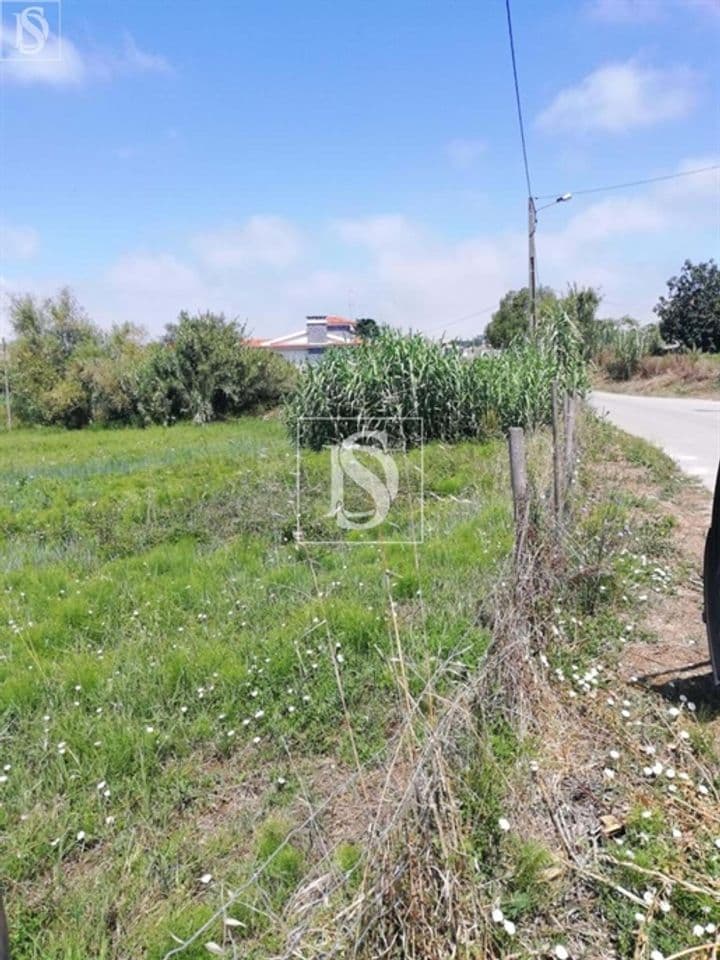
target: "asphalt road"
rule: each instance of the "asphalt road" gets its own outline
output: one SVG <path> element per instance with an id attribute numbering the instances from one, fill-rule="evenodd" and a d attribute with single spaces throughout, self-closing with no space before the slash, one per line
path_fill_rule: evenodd
<path id="1" fill-rule="evenodd" d="M 607 414 L 611 422 L 627 432 L 641 437 L 660 446 L 686 472 L 699 478 L 709 489 L 713 491 L 720 458 L 720 401 L 685 398 L 662 398 L 600 392 L 594 392 L 589 401 L 597 411 Z"/>

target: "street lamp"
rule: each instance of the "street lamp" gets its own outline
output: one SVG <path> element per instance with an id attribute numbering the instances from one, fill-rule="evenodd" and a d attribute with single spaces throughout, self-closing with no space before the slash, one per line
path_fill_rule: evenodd
<path id="1" fill-rule="evenodd" d="M 557 204 L 570 201 L 572 197 L 572 193 L 565 193 L 549 203 L 539 208 L 535 206 L 535 198 L 531 196 L 528 199 L 528 255 L 529 277 L 530 321 L 531 332 L 535 333 L 537 324 L 536 305 L 536 264 L 535 235 L 537 223 L 537 213 Z"/>

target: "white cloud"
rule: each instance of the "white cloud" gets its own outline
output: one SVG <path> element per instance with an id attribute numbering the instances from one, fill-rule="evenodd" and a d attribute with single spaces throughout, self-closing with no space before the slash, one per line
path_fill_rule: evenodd
<path id="1" fill-rule="evenodd" d="M 0 222 L 0 265 L 6 260 L 19 259 L 23 260 L 32 258 L 38 250 L 39 240 L 37 232 L 31 228 L 27 227 L 14 226 L 8 223 Z"/>
<path id="2" fill-rule="evenodd" d="M 389 249 L 393 250 L 415 248 L 423 242 L 423 230 L 402 215 L 396 214 L 387 214 L 360 218 L 337 220 L 332 225 L 334 231 L 341 241 L 348 244 L 355 244 L 377 252 Z"/>
<path id="3" fill-rule="evenodd" d="M 547 131 L 564 130 L 579 132 L 595 130 L 618 133 L 687 115 L 695 105 L 697 77 L 693 71 L 683 67 L 660 69 L 642 66 L 632 61 L 610 64 L 599 68 L 588 75 L 576 86 L 561 90 L 552 102 L 537 118 L 538 125 Z"/>
<path id="4" fill-rule="evenodd" d="M 627 236 L 631 234 L 650 232 L 662 229 L 667 221 L 667 217 L 661 206 L 654 200 L 642 197 L 622 197 L 616 195 L 596 202 L 580 213 L 572 217 L 565 228 L 565 235 L 569 242 L 590 242 L 607 240 L 615 236 Z"/>
<path id="5" fill-rule="evenodd" d="M 670 274 L 676 272 L 684 258 L 705 259 L 712 253 L 706 247 L 707 237 L 714 233 L 720 211 L 720 171 L 710 171 L 698 175 L 651 184 L 639 190 L 616 193 L 598 200 L 579 210 L 562 226 L 553 228 L 550 217 L 541 221 L 538 240 L 539 258 L 543 281 L 558 286 L 571 281 L 600 287 L 605 299 L 604 312 L 608 315 L 630 314 L 645 322 L 654 319 L 652 309 Z M 678 166 L 677 172 L 704 168 L 718 162 L 716 157 L 687 158 Z"/>
<path id="6" fill-rule="evenodd" d="M 106 60 L 109 66 L 111 75 L 118 73 L 166 73 L 171 72 L 171 66 L 166 57 L 141 50 L 130 33 L 126 32 L 123 38 L 123 43 L 121 51 L 115 54 L 111 52 L 107 55 Z"/>
<path id="7" fill-rule="evenodd" d="M 587 14 L 594 19 L 610 22 L 647 22 L 659 19 L 662 15 L 662 5 L 660 0 L 591 0 L 586 6 Z"/>
<path id="8" fill-rule="evenodd" d="M 458 138 L 450 141 L 446 146 L 446 153 L 452 165 L 458 169 L 465 170 L 474 166 L 478 160 L 487 151 L 487 144 L 484 140 L 478 139 Z"/>
<path id="9" fill-rule="evenodd" d="M 199 311 L 211 306 L 208 288 L 194 265 L 184 262 L 171 254 L 132 253 L 119 258 L 99 279 L 77 289 L 81 300 L 85 302 L 90 313 L 102 324 L 108 326 L 114 322 L 130 321 L 157 334 L 168 323 L 174 321 L 181 310 Z"/>
<path id="10" fill-rule="evenodd" d="M 10 43 L 7 31 L 0 32 L 0 52 L 4 58 L 0 63 L 0 78 L 21 85 L 78 86 L 86 79 L 88 71 L 86 62 L 72 42 L 66 38 L 61 41 L 53 34 L 49 35 L 42 52 L 42 56 L 21 56 Z"/>
<path id="11" fill-rule="evenodd" d="M 244 321 L 257 336 L 271 336 L 299 328 L 308 312 L 364 315 L 405 328 L 411 327 L 431 333 L 473 334 L 481 330 L 504 292 L 525 285 L 527 240 L 520 212 L 514 232 L 479 232 L 465 238 L 450 239 L 399 213 L 319 223 L 304 229 L 280 217 L 257 216 L 235 225 L 189 237 L 180 252 L 135 252 L 120 258 L 91 282 L 64 276 L 93 317 L 104 325 L 129 319 L 156 334 L 182 310 L 216 310 Z M 577 197 L 569 204 L 541 213 L 537 235 L 540 282 L 562 289 L 570 282 L 599 286 L 606 299 L 603 311 L 609 315 L 631 314 L 642 320 L 652 320 L 652 306 L 684 259 L 708 259 L 716 232 L 720 198 L 720 175 L 717 171 L 596 197 Z M 47 277 L 16 276 L 6 283 L 15 292 L 33 291 L 45 295 L 62 284 Z M 719 160 L 709 155 L 686 158 L 677 171 L 708 167 Z"/>
<path id="12" fill-rule="evenodd" d="M 585 8 L 587 13 L 592 19 L 612 23 L 643 23 L 661 20 L 673 11 L 678 12 L 695 9 L 712 16 L 720 16 L 720 3 L 716 0 L 588 0 Z"/>
<path id="13" fill-rule="evenodd" d="M 700 169 L 705 172 L 657 183 L 654 193 L 662 202 L 679 206 L 685 215 L 691 212 L 693 216 L 705 217 L 712 216 L 718 223 L 718 206 L 720 202 L 720 168 L 720 155 L 704 155 L 686 159 L 680 163 L 676 172 L 681 173 Z"/>
<path id="14" fill-rule="evenodd" d="M 240 226 L 223 228 L 198 235 L 193 242 L 194 249 L 205 264 L 220 269 L 231 267 L 240 268 L 255 265 L 274 267 L 284 267 L 294 262 L 300 255 L 303 245 L 301 232 L 290 222 L 280 217 L 256 215 Z"/>
<path id="15" fill-rule="evenodd" d="M 183 294 L 191 293 L 196 287 L 198 280 L 196 271 L 170 254 L 132 254 L 121 257 L 108 271 L 107 278 L 110 284 L 120 289 L 128 289 L 144 294 L 150 294 L 166 290 L 169 286 Z"/>
<path id="16" fill-rule="evenodd" d="M 43 85 L 61 87 L 78 86 L 95 81 L 107 82 L 117 77 L 148 73 L 166 73 L 171 71 L 170 64 L 163 56 L 146 52 L 140 49 L 131 35 L 126 33 L 119 49 L 103 48 L 91 48 L 81 51 L 75 43 L 66 36 L 59 37 L 51 31 L 38 55 L 23 55 L 14 45 L 14 34 L 7 24 L 0 24 L 0 78 L 19 85 Z"/>

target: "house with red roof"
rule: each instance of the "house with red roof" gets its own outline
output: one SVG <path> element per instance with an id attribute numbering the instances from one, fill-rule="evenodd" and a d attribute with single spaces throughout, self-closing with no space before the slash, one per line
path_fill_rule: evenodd
<path id="1" fill-rule="evenodd" d="M 355 321 L 337 316 L 311 315 L 306 317 L 305 328 L 283 336 L 262 340 L 253 339 L 248 342 L 251 346 L 274 351 L 292 363 L 303 364 L 316 362 L 328 349 L 338 347 L 350 347 L 356 345 L 359 341 L 355 331 Z"/>

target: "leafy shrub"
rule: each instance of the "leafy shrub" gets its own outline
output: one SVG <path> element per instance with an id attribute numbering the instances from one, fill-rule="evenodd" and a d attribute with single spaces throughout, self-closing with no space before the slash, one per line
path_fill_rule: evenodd
<path id="1" fill-rule="evenodd" d="M 208 313 L 192 315 L 182 312 L 177 323 L 169 326 L 163 342 L 152 347 L 140 375 L 139 406 L 145 421 L 168 423 L 180 418 L 190 418 L 201 423 L 236 415 L 260 405 L 276 404 L 292 385 L 293 372 L 291 366 L 281 358 L 247 347 L 243 328 L 219 315 Z"/>
<path id="2" fill-rule="evenodd" d="M 15 298 L 11 302 L 10 315 L 16 338 L 11 347 L 11 385 L 13 408 L 17 417 L 27 422 L 81 427 L 91 419 L 91 399 L 86 385 L 77 378 L 77 357 L 94 352 L 100 341 L 99 332 L 88 319 L 69 291 L 65 288 L 56 297 L 40 302 L 28 296 Z"/>
<path id="3" fill-rule="evenodd" d="M 88 362 L 82 364 L 79 376 L 87 386 L 91 397 L 92 418 L 95 422 L 103 424 L 117 424 L 139 422 L 139 376 L 147 348 L 143 341 L 143 331 L 128 323 L 115 328 L 104 339 L 103 349 L 98 351 Z"/>
<path id="4" fill-rule="evenodd" d="M 168 327 L 165 337 L 158 343 L 145 344 L 142 331 L 126 323 L 106 334 L 91 322 L 67 289 L 41 303 L 28 296 L 12 301 L 11 317 L 15 333 L 10 363 L 13 412 L 23 422 L 82 427 L 90 423 L 168 423 L 188 417 L 200 422 L 234 416 L 251 409 L 275 404 L 294 386 L 295 374 L 293 367 L 278 356 L 248 347 L 243 328 L 219 315 L 181 313 L 178 322 Z"/>
<path id="5" fill-rule="evenodd" d="M 58 381 L 49 389 L 45 391 L 43 396 L 44 414 L 47 422 L 71 428 L 77 428 L 85 426 L 91 420 L 90 402 L 88 394 L 82 383 L 77 379 L 69 377 Z"/>

